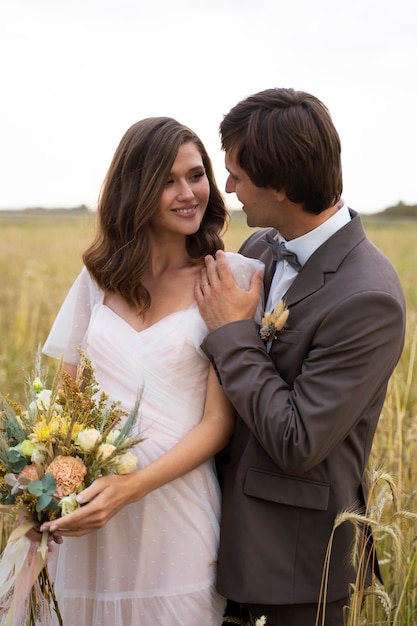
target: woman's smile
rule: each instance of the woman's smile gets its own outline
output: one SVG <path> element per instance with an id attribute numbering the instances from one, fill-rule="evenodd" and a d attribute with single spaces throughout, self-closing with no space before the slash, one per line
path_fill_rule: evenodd
<path id="1" fill-rule="evenodd" d="M 199 205 L 194 205 L 193 207 L 189 208 L 182 208 L 172 209 L 172 211 L 178 214 L 186 216 L 194 215 L 197 210 L 197 206 Z"/>

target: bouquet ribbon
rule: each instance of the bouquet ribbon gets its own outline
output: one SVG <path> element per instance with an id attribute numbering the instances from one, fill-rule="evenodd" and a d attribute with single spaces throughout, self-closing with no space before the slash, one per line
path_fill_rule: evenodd
<path id="1" fill-rule="evenodd" d="M 26 623 L 31 591 L 37 583 L 39 574 L 46 565 L 48 550 L 48 533 L 44 532 L 39 545 L 29 539 L 25 534 L 37 525 L 35 521 L 26 519 L 10 535 L 6 547 L 1 556 L 0 563 L 0 617 L 2 626 L 20 626 Z M 0 512 L 10 512 L 10 506 L 0 506 Z"/>

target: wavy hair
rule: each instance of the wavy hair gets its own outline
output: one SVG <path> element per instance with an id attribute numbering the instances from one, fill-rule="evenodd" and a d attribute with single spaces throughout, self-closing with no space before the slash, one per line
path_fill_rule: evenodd
<path id="1" fill-rule="evenodd" d="M 342 190 L 341 145 L 339 136 L 334 126 L 328 110 L 322 102 L 310 94 L 292 89 L 274 88 L 257 93 L 239 102 L 224 118 L 220 126 L 220 132 L 223 150 L 232 152 L 237 163 L 248 175 L 252 182 L 258 187 L 271 188 L 277 191 L 284 189 L 288 198 L 293 202 L 302 204 L 305 211 L 317 214 L 334 205 L 341 198 Z"/>
<path id="2" fill-rule="evenodd" d="M 95 239 L 83 255 L 84 264 L 99 286 L 105 291 L 120 294 L 129 304 L 135 306 L 142 314 L 148 309 L 151 301 L 149 293 L 142 283 L 142 278 L 149 265 L 150 253 L 149 231 L 150 221 L 158 210 L 165 183 L 181 145 L 187 142 L 193 142 L 200 152 L 210 187 L 209 201 L 199 231 L 186 237 L 186 247 L 191 263 L 202 263 L 205 255 L 214 254 L 216 250 L 225 248 L 220 235 L 227 225 L 228 216 L 222 196 L 216 184 L 211 161 L 201 141 L 193 131 L 170 117 L 154 117 L 139 121 L 128 129 L 119 143 L 104 181 L 98 203 L 98 223 Z"/>

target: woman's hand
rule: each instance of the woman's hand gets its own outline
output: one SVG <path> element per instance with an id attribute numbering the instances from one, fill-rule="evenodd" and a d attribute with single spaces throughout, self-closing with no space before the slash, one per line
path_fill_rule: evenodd
<path id="1" fill-rule="evenodd" d="M 40 528 L 41 532 L 46 530 L 64 536 L 82 536 L 101 528 L 120 510 L 127 504 L 139 499 L 136 485 L 138 472 L 124 476 L 110 475 L 97 479 L 92 485 L 77 495 L 76 499 L 82 506 L 72 513 L 53 521 L 44 523 Z"/>
<path id="2" fill-rule="evenodd" d="M 32 528 L 26 533 L 26 537 L 31 541 L 40 544 L 42 537 L 42 533 L 34 528 Z M 54 541 L 57 544 L 61 544 L 63 541 L 62 536 L 54 534 L 50 534 L 48 538 L 48 552 L 52 551 Z"/>
<path id="3" fill-rule="evenodd" d="M 211 458 L 225 446 L 233 430 L 234 422 L 234 410 L 219 383 L 214 370 L 209 368 L 206 403 L 201 421 L 168 451 L 138 471 L 124 475 L 109 475 L 98 479 L 89 487 L 76 496 L 77 500 L 82 506 L 74 512 L 56 520 L 41 525 L 40 531 L 48 530 L 64 536 L 82 536 L 101 528 L 119 511 L 125 506 L 139 500 L 160 487 L 186 474 Z"/>

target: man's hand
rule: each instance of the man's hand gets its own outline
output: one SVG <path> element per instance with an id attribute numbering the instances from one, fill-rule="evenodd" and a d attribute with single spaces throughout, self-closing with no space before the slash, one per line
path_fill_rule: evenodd
<path id="1" fill-rule="evenodd" d="M 215 259 L 211 256 L 205 257 L 205 267 L 202 271 L 200 279 L 195 288 L 195 297 L 201 314 L 209 329 L 214 330 L 230 322 L 254 318 L 259 301 L 263 282 L 263 274 L 261 270 L 256 271 L 252 277 L 249 291 L 242 290 L 235 282 L 224 251 L 217 251 Z"/>

